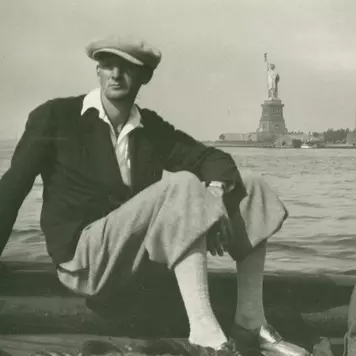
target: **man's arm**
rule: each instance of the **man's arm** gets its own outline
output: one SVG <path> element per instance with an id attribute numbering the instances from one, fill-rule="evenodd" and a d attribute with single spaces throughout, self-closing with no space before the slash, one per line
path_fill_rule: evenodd
<path id="1" fill-rule="evenodd" d="M 40 173 L 42 164 L 46 154 L 51 137 L 52 130 L 49 124 L 50 112 L 50 105 L 46 103 L 30 113 L 24 132 L 16 147 L 12 158 L 10 167 L 0 180 L 0 255 L 5 247 L 10 236 L 20 208 L 23 202 L 33 185 L 36 176 Z"/>
<path id="2" fill-rule="evenodd" d="M 156 144 L 163 163 L 166 170 L 174 172 L 182 170 L 187 170 L 197 175 L 199 179 L 207 183 L 216 181 L 225 183 L 227 187 L 238 185 L 243 186 L 240 174 L 235 163 L 230 155 L 213 147 L 208 147 L 180 130 L 176 130 L 172 125 L 162 119 L 155 113 L 147 110 L 145 115 L 149 123 L 145 125 L 148 129 Z"/>

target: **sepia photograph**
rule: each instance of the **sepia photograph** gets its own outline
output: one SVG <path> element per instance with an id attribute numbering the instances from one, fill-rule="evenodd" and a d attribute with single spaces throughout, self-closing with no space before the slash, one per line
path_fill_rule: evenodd
<path id="1" fill-rule="evenodd" d="M 347 0 L 0 0 L 0 356 L 356 356 L 356 2 Z"/>

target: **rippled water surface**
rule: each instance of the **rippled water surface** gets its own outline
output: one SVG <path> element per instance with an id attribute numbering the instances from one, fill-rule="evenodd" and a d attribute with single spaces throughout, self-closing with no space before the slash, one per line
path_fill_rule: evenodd
<path id="1" fill-rule="evenodd" d="M 225 148 L 231 154 L 240 168 L 261 174 L 278 193 L 287 206 L 290 215 L 280 232 L 270 239 L 266 270 L 278 271 L 283 270 L 309 272 L 326 272 L 356 274 L 356 150 L 340 149 L 288 149 L 284 150 L 251 148 Z M 11 240 L 4 252 L 2 260 L 30 260 L 45 261 L 49 260 L 45 250 L 43 236 L 39 227 L 42 188 L 41 181 L 37 180 L 33 189 L 27 198 L 18 217 Z M 0 169 L 1 175 L 8 168 L 13 148 L 13 142 L 2 142 L 0 146 Z M 231 268 L 235 267 L 227 256 L 222 258 L 210 258 L 210 268 Z"/>

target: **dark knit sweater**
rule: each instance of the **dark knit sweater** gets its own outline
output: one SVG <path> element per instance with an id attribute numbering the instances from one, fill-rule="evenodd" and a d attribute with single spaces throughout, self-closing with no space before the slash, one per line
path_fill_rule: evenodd
<path id="1" fill-rule="evenodd" d="M 36 176 L 40 174 L 44 183 L 41 219 L 41 227 L 45 235 L 48 253 L 56 264 L 70 260 L 73 256 L 82 229 L 90 223 L 108 214 L 136 194 L 161 178 L 163 169 L 174 172 L 184 170 L 192 172 L 203 181 L 218 181 L 233 182 L 244 190 L 238 170 L 230 155 L 214 148 L 205 146 L 163 120 L 154 112 L 144 109 L 140 109 L 143 127 L 133 130 L 129 136 L 129 149 L 131 157 L 131 168 L 132 186 L 129 190 L 123 183 L 114 149 L 111 142 L 109 125 L 99 118 L 97 109 L 90 109 L 81 117 L 81 111 L 84 96 L 50 100 L 30 113 L 25 130 L 15 150 L 9 169 L 0 180 L 0 254 L 7 243 L 22 203 L 32 187 Z"/>

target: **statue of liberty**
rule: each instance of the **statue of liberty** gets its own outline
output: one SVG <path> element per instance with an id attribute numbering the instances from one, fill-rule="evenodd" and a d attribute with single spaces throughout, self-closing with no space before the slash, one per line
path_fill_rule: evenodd
<path id="1" fill-rule="evenodd" d="M 279 99 L 278 94 L 278 83 L 280 79 L 280 77 L 278 73 L 275 68 L 275 66 L 273 63 L 269 63 L 267 57 L 267 53 L 265 53 L 264 56 L 265 61 L 267 65 L 267 78 L 268 96 L 268 100 L 272 100 Z"/>

